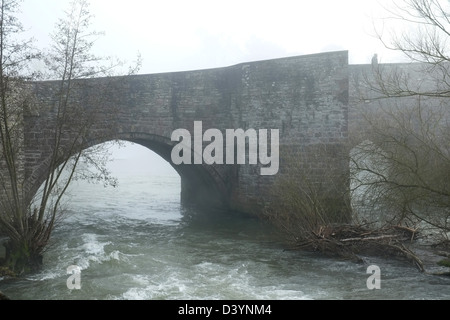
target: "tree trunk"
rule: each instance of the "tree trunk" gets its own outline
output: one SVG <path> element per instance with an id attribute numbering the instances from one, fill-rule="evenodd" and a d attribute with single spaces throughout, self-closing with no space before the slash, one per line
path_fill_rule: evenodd
<path id="1" fill-rule="evenodd" d="M 34 251 L 32 245 L 31 247 L 25 239 L 17 243 L 11 241 L 5 242 L 6 253 L 5 262 L 5 266 L 18 275 L 26 273 L 35 272 L 39 270 L 42 266 L 43 261 L 41 254 Z"/>

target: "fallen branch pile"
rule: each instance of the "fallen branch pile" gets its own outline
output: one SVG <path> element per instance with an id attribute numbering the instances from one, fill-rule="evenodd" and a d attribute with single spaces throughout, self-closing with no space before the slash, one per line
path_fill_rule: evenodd
<path id="1" fill-rule="evenodd" d="M 373 230 L 362 226 L 352 225 L 338 225 L 336 226 L 324 226 L 315 231 L 310 232 L 301 239 L 296 238 L 295 248 L 298 249 L 317 251 L 327 254 L 335 255 L 349 259 L 361 261 L 359 254 L 396 255 L 411 260 L 418 268 L 421 272 L 425 271 L 423 264 L 419 257 L 404 244 L 413 241 L 417 234 L 417 230 L 402 226 L 387 227 Z"/>

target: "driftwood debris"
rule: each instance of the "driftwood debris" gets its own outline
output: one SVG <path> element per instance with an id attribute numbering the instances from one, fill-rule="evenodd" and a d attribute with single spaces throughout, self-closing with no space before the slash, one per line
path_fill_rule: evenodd
<path id="1" fill-rule="evenodd" d="M 295 246 L 298 249 L 303 249 L 322 252 L 326 254 L 330 254 L 361 261 L 358 254 L 366 254 L 393 255 L 405 258 L 412 261 L 421 272 L 425 271 L 423 263 L 417 255 L 405 245 L 415 239 L 417 235 L 417 230 L 408 227 L 400 226 L 395 226 L 376 229 L 369 229 L 362 226 L 354 225 L 338 225 L 334 226 L 319 227 L 317 231 L 313 232 L 301 239 L 297 239 Z"/>

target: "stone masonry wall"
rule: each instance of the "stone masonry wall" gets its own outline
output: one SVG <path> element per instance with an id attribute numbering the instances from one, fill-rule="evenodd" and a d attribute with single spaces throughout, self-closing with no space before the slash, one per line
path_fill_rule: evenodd
<path id="1" fill-rule="evenodd" d="M 221 204 L 231 209 L 257 215 L 271 199 L 271 189 L 277 177 L 290 174 L 296 166 L 309 171 L 320 180 L 325 168 L 332 168 L 340 178 L 348 176 L 348 163 L 336 158 L 348 139 L 348 114 L 349 100 L 348 53 L 343 51 L 239 64 L 225 68 L 195 71 L 86 80 L 80 82 L 73 100 L 81 108 L 92 111 L 97 120 L 90 134 L 79 140 L 79 148 L 114 139 L 123 139 L 139 143 L 154 150 L 170 163 L 170 151 L 176 143 L 169 140 L 173 131 L 182 127 L 193 133 L 194 121 L 202 121 L 203 129 L 216 128 L 224 133 L 226 129 L 278 129 L 280 134 L 280 172 L 274 176 L 261 176 L 259 165 L 192 165 L 174 166 L 182 177 L 183 193 L 199 202 L 212 198 L 219 199 Z M 35 82 L 35 92 L 39 103 L 26 118 L 25 147 L 26 174 L 31 195 L 39 187 L 47 167 L 53 141 L 57 82 Z M 329 146 L 326 152 L 317 157 L 317 147 Z M 66 132 L 67 143 L 71 142 L 71 132 Z M 293 156 L 299 161 L 285 161 Z M 342 183 L 342 194 L 348 188 Z M 334 194 L 329 197 L 341 197 L 342 195 Z"/>

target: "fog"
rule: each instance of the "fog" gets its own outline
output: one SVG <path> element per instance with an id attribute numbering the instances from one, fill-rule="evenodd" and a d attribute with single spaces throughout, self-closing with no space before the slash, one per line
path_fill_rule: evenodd
<path id="1" fill-rule="evenodd" d="M 350 63 L 369 63 L 374 53 L 378 53 L 380 61 L 397 61 L 401 58 L 398 53 L 387 49 L 375 36 L 375 30 L 384 31 L 387 36 L 391 27 L 393 31 L 399 31 L 398 21 L 390 21 L 390 27 L 385 18 L 387 14 L 383 6 L 388 5 L 390 1 L 382 2 L 375 0 L 325 0 L 309 1 L 287 0 L 272 1 L 264 0 L 237 0 L 221 1 L 199 0 L 167 0 L 161 1 L 129 0 L 125 3 L 118 0 L 90 0 L 90 12 L 93 16 L 91 29 L 105 33 L 96 40 L 94 51 L 98 55 L 116 57 L 131 64 L 139 52 L 143 59 L 140 74 L 170 72 L 222 67 L 250 61 L 316 53 L 325 51 L 348 50 Z M 21 19 L 29 36 L 35 38 L 37 47 L 46 48 L 51 42 L 50 36 L 58 19 L 64 17 L 63 11 L 68 8 L 70 0 L 23 0 Z"/>
<path id="2" fill-rule="evenodd" d="M 170 164 L 158 155 L 149 149 L 138 144 L 121 141 L 120 146 L 116 144 L 111 145 L 108 149 L 110 153 L 110 162 L 106 165 L 111 171 L 113 176 L 118 176 L 130 174 L 137 175 L 135 174 L 144 175 L 150 175 L 173 176 L 178 174 Z"/>
<path id="3" fill-rule="evenodd" d="M 105 33 L 97 39 L 93 50 L 96 55 L 116 57 L 124 61 L 126 66 L 131 65 L 139 53 L 143 59 L 140 74 L 181 71 L 224 67 L 244 62 L 348 49 L 350 63 L 369 63 L 374 53 L 378 53 L 379 62 L 393 62 L 402 60 L 398 53 L 388 50 L 375 36 L 375 29 L 380 26 L 385 27 L 386 12 L 382 5 L 388 5 L 377 0 L 325 0 L 309 1 L 287 0 L 272 1 L 260 0 L 237 0 L 221 1 L 199 0 L 166 0 L 162 1 L 130 0 L 125 2 L 117 0 L 90 0 L 90 12 L 93 16 L 91 29 Z M 51 43 L 51 34 L 59 18 L 64 18 L 64 10 L 68 9 L 71 0 L 23 0 L 19 18 L 25 28 L 25 37 L 33 37 L 38 48 L 48 48 Z M 114 151 L 115 166 L 126 161 L 128 167 L 151 172 L 171 172 L 172 168 L 157 155 L 137 145 L 128 145 Z M 42 68 L 37 63 L 36 68 Z"/>

